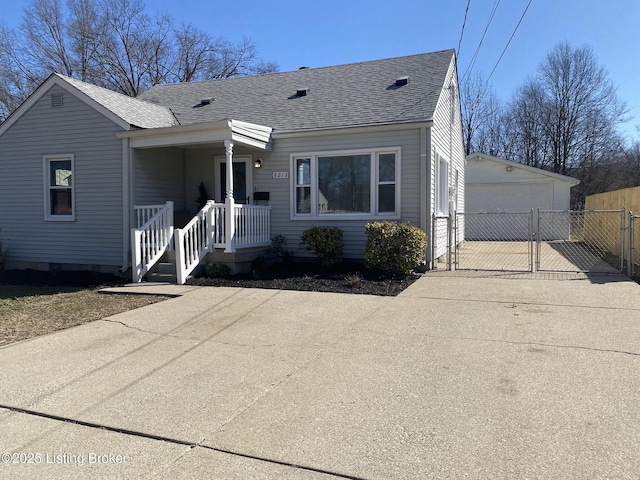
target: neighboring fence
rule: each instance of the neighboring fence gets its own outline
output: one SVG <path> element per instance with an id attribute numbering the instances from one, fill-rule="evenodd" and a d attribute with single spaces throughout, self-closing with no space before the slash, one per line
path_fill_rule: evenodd
<path id="1" fill-rule="evenodd" d="M 588 196 L 585 201 L 585 208 L 591 210 L 617 210 L 624 209 L 637 215 L 640 211 L 640 186 L 636 187 L 628 188 Z M 624 238 L 624 258 L 627 264 L 626 268 L 631 275 L 631 266 L 640 264 L 640 248 L 634 248 L 634 242 L 630 240 L 630 233 L 631 223 L 633 219 L 629 218 L 626 225 L 627 233 Z M 636 220 L 635 225 L 635 246 L 637 246 L 638 238 L 638 223 Z M 614 251 L 618 250 L 619 245 L 615 245 Z M 639 270 L 636 266 L 636 274 Z"/>
<path id="2" fill-rule="evenodd" d="M 627 272 L 630 277 L 634 277 L 636 275 L 640 275 L 640 216 L 634 216 L 631 211 L 629 214 L 629 231 L 628 239 L 629 237 L 627 259 Z"/>

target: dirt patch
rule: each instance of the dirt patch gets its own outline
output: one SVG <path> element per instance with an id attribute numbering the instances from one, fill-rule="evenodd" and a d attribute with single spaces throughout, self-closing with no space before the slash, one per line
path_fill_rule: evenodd
<path id="1" fill-rule="evenodd" d="M 325 267 L 312 263 L 277 263 L 260 272 L 254 272 L 250 274 L 211 278 L 201 277 L 193 277 L 186 282 L 190 285 L 228 287 L 257 288 L 359 294 L 390 296 L 396 296 L 418 279 L 419 275 L 414 274 L 390 278 L 369 270 L 359 264 L 346 263 L 332 267 Z"/>
<path id="2" fill-rule="evenodd" d="M 31 271 L 10 271 L 0 274 L 0 346 L 34 337 L 96 320 L 158 302 L 170 297 L 151 295 L 106 295 L 98 292 L 105 286 L 122 285 L 122 280 L 116 277 L 92 274 L 87 272 L 73 273 L 69 272 L 54 274 Z"/>

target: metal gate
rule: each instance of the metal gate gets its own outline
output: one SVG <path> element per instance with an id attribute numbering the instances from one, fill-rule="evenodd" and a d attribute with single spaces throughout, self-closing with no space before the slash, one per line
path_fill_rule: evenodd
<path id="1" fill-rule="evenodd" d="M 490 270 L 520 272 L 548 271 L 553 272 L 621 273 L 624 265 L 625 223 L 625 211 L 532 211 L 522 213 L 457 213 L 450 224 L 454 232 L 449 238 L 464 239 L 464 241 L 450 242 L 455 252 L 451 267 L 457 270 Z"/>

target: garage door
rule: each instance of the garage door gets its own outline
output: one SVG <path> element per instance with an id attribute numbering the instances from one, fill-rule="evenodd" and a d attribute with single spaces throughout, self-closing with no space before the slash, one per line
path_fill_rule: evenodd
<path id="1" fill-rule="evenodd" d="M 465 195 L 465 206 L 467 212 L 527 212 L 533 209 L 552 210 L 553 182 L 547 182 L 543 183 L 505 183 L 483 184 L 467 184 Z"/>

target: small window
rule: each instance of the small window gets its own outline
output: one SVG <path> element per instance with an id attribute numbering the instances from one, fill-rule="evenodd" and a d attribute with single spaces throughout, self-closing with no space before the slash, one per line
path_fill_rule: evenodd
<path id="1" fill-rule="evenodd" d="M 45 220 L 54 220 L 67 221 L 74 220 L 74 181 L 73 174 L 74 160 L 73 155 L 65 155 L 61 156 L 44 156 L 45 207 Z"/>
<path id="2" fill-rule="evenodd" d="M 436 213 L 443 215 L 448 215 L 449 211 L 449 165 L 446 159 L 437 154 L 436 155 L 437 174 L 436 197 Z"/>

